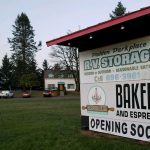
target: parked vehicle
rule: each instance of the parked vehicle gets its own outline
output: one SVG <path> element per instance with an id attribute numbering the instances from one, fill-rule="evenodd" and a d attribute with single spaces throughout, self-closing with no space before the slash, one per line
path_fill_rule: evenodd
<path id="1" fill-rule="evenodd" d="M 44 90 L 43 93 L 43 97 L 48 97 L 52 96 L 52 92 L 49 90 Z"/>
<path id="2" fill-rule="evenodd" d="M 22 93 L 22 97 L 25 98 L 30 98 L 31 96 L 31 92 L 27 91 L 25 91 Z"/>
<path id="3" fill-rule="evenodd" d="M 13 98 L 14 97 L 14 93 L 12 91 L 6 90 L 1 92 L 0 93 L 0 98 Z"/>

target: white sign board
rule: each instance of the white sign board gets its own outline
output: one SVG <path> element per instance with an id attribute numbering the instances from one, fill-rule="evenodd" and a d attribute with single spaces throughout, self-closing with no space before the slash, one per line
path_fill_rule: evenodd
<path id="1" fill-rule="evenodd" d="M 80 53 L 80 71 L 81 93 L 81 114 L 84 116 L 89 116 L 89 129 L 95 131 L 102 132 L 135 139 L 147 141 L 150 141 L 150 36 L 142 38 L 133 40 L 97 49 L 86 51 Z"/>

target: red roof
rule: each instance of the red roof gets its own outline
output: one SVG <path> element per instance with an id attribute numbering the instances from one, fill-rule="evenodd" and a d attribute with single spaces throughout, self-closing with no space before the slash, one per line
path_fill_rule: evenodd
<path id="1" fill-rule="evenodd" d="M 82 37 L 88 34 L 102 30 L 112 27 L 112 26 L 132 20 L 136 18 L 138 18 L 142 16 L 149 15 L 150 13 L 150 6 L 148 7 L 146 7 L 134 12 L 126 14 L 126 15 L 109 20 L 105 22 L 100 23 L 78 31 L 70 34 L 68 35 L 63 36 L 46 42 L 47 46 L 58 45 L 56 44 L 60 45 L 63 45 L 63 42 L 69 41 L 80 37 L 82 36 Z"/>

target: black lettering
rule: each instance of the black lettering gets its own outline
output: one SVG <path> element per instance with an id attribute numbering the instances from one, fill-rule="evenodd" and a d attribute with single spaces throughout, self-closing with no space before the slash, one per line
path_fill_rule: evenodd
<path id="1" fill-rule="evenodd" d="M 115 132 L 120 133 L 120 122 L 116 122 L 115 127 Z"/>
<path id="2" fill-rule="evenodd" d="M 124 117 L 128 117 L 128 112 L 127 111 L 117 110 L 116 116 Z"/>
<path id="3" fill-rule="evenodd" d="M 137 113 L 138 112 L 134 112 L 134 118 L 138 118 Z"/>
<path id="4" fill-rule="evenodd" d="M 150 126 L 147 126 L 146 129 L 146 138 L 149 139 L 150 139 Z"/>
<path id="5" fill-rule="evenodd" d="M 143 137 L 144 133 L 144 127 L 141 125 L 139 125 L 137 129 L 138 135 L 139 137 Z M 141 130 L 141 131 L 140 132 L 140 130 Z"/>
<path id="6" fill-rule="evenodd" d="M 111 122 L 110 121 L 106 121 L 106 131 L 110 131 L 111 127 Z"/>
<path id="7" fill-rule="evenodd" d="M 96 119 L 96 129 L 97 129 L 100 123 L 100 120 L 98 119 Z"/>
<path id="8" fill-rule="evenodd" d="M 129 84 L 125 84 L 124 87 L 124 108 L 130 108 L 130 88 Z"/>
<path id="9" fill-rule="evenodd" d="M 146 89 L 145 91 L 144 88 L 146 84 L 145 83 L 141 83 L 141 109 L 146 109 L 146 106 L 144 106 L 144 93 L 146 93 Z"/>
<path id="10" fill-rule="evenodd" d="M 117 110 L 116 116 L 120 116 L 120 113 L 119 112 L 121 111 Z"/>
<path id="11" fill-rule="evenodd" d="M 136 108 L 139 109 L 140 109 L 139 102 L 138 101 L 137 92 L 139 84 L 136 84 L 135 87 L 133 83 L 132 86 L 132 108 L 135 108 L 135 104 L 136 104 Z"/>
<path id="12" fill-rule="evenodd" d="M 150 113 L 147 113 L 147 119 L 150 119 Z"/>
<path id="13" fill-rule="evenodd" d="M 133 111 L 130 111 L 130 117 L 133 118 Z"/>
<path id="14" fill-rule="evenodd" d="M 148 94 L 148 109 L 150 109 L 150 83 L 148 83 L 147 88 L 148 93 L 147 91 Z"/>
<path id="15" fill-rule="evenodd" d="M 116 107 L 121 108 L 122 106 L 122 86 L 119 84 L 117 84 L 116 87 Z"/>
<path id="16" fill-rule="evenodd" d="M 136 134 L 136 130 L 135 129 L 136 125 L 135 124 L 131 124 L 131 129 L 130 134 L 133 136 L 137 135 Z"/>
<path id="17" fill-rule="evenodd" d="M 114 130 L 114 121 L 112 121 L 112 133 Z"/>
<path id="18" fill-rule="evenodd" d="M 104 122 L 106 121 L 102 120 L 101 121 L 101 129 L 104 130 L 105 123 Z"/>
<path id="19" fill-rule="evenodd" d="M 127 134 L 127 124 L 124 122 L 122 125 L 122 132 L 123 134 Z"/>
<path id="20" fill-rule="evenodd" d="M 140 119 L 142 115 L 141 112 L 137 112 L 138 119 L 139 117 Z"/>
<path id="21" fill-rule="evenodd" d="M 91 119 L 90 123 L 92 128 L 96 127 L 95 126 L 95 120 L 93 119 Z"/>

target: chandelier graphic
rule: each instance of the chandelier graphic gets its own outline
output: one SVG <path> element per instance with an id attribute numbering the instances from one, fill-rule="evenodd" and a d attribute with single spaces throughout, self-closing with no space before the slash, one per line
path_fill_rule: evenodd
<path id="1" fill-rule="evenodd" d="M 93 96 L 92 94 L 92 99 L 97 105 L 100 100 L 101 102 L 101 96 L 99 95 L 98 94 L 97 88 L 95 88 L 95 92 Z"/>

